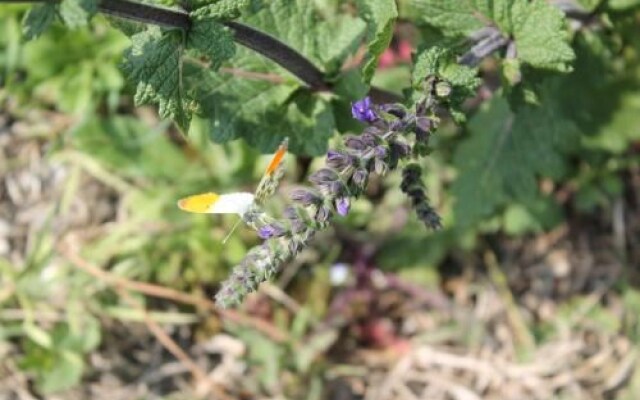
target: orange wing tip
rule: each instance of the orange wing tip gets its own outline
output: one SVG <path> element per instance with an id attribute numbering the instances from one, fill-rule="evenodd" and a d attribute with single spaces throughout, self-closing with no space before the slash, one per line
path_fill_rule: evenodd
<path id="1" fill-rule="evenodd" d="M 266 175 L 271 175 L 281 164 L 287 151 L 288 147 L 288 138 L 285 138 L 281 145 L 279 147 L 277 151 L 272 158 L 265 172 Z"/>
<path id="2" fill-rule="evenodd" d="M 179 200 L 177 204 L 179 208 L 185 211 L 195 213 L 233 214 L 237 214 L 241 215 L 245 213 L 254 202 L 254 195 L 250 193 L 246 193 L 240 192 L 221 195 L 213 193 L 207 193 L 190 196 Z"/>

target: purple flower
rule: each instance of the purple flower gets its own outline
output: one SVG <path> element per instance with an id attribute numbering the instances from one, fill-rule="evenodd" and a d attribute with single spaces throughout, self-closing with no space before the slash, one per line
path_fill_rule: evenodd
<path id="1" fill-rule="evenodd" d="M 328 168 L 321 168 L 309 177 L 309 181 L 317 185 L 322 186 L 326 185 L 338 180 L 339 178 L 338 174 L 334 171 Z"/>
<path id="2" fill-rule="evenodd" d="M 350 136 L 344 139 L 344 141 L 345 145 L 350 149 L 357 151 L 361 151 L 366 149 L 367 147 L 364 141 L 359 137 L 354 136 Z"/>
<path id="3" fill-rule="evenodd" d="M 336 169 L 343 170 L 347 167 L 352 165 L 354 161 L 353 157 L 346 154 L 342 152 L 333 150 L 329 150 L 327 154 L 327 165 L 331 167 Z"/>
<path id="4" fill-rule="evenodd" d="M 318 194 L 311 190 L 305 189 L 296 189 L 291 193 L 290 198 L 294 201 L 306 206 L 319 203 L 322 199 Z"/>
<path id="5" fill-rule="evenodd" d="M 350 201 L 349 197 L 341 197 L 337 199 L 336 200 L 335 202 L 336 210 L 340 216 L 345 216 L 348 214 L 350 207 Z"/>
<path id="6" fill-rule="evenodd" d="M 283 236 L 286 232 L 285 228 L 277 224 L 267 224 L 259 229 L 258 232 L 259 237 L 263 239 L 270 239 L 268 238 Z"/>
<path id="7" fill-rule="evenodd" d="M 362 122 L 368 122 L 370 123 L 376 121 L 378 117 L 375 112 L 372 108 L 372 103 L 370 97 L 365 97 L 365 98 L 352 104 L 352 114 L 354 118 Z"/>
<path id="8" fill-rule="evenodd" d="M 383 146 L 377 146 L 374 150 L 374 154 L 376 158 L 383 159 L 387 156 L 387 148 Z"/>
<path id="9" fill-rule="evenodd" d="M 386 112 L 394 116 L 399 118 L 403 118 L 406 114 L 406 110 L 405 107 L 400 104 L 386 104 L 382 106 L 381 105 L 381 109 Z"/>
<path id="10" fill-rule="evenodd" d="M 365 188 L 367 182 L 368 174 L 367 170 L 363 168 L 359 168 L 354 171 L 354 172 L 352 176 L 352 180 L 353 184 L 362 190 Z"/>
<path id="11" fill-rule="evenodd" d="M 322 223 L 327 222 L 331 215 L 331 211 L 329 208 L 325 206 L 320 206 L 316 212 L 315 219 L 317 222 Z"/>

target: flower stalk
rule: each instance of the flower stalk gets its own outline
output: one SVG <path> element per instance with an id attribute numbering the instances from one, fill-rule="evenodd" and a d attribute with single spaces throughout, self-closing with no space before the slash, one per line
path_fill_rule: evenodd
<path id="1" fill-rule="evenodd" d="M 440 218 L 429 202 L 421 176 L 422 170 L 414 160 L 428 153 L 428 140 L 440 122 L 434 113 L 440 101 L 449 96 L 447 83 L 431 77 L 425 81 L 425 92 L 411 109 L 396 103 L 377 106 L 368 97 L 352 104 L 352 116 L 367 125 L 360 135 L 344 137 L 342 148 L 330 150 L 327 154 L 324 167 L 313 173 L 309 178 L 312 188 L 295 189 L 290 195 L 292 204 L 285 209 L 283 218 L 277 219 L 268 215 L 258 203 L 243 215 L 244 222 L 253 229 L 265 240 L 261 245 L 254 247 L 233 271 L 216 296 L 217 305 L 227 307 L 240 303 L 246 295 L 256 290 L 259 284 L 276 274 L 282 264 L 295 257 L 308 243 L 317 231 L 326 228 L 335 214 L 345 216 L 349 213 L 352 200 L 363 194 L 372 173 L 382 176 L 404 164 L 401 189 L 409 198 L 419 218 L 429 228 L 438 230 L 441 226 Z"/>

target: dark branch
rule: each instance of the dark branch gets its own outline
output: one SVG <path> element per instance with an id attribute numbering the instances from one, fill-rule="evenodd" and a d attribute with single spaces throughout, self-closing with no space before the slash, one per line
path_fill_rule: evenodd
<path id="1" fill-rule="evenodd" d="M 502 34 L 497 28 L 491 27 L 480 29 L 474 36 L 473 34 L 471 38 L 475 43 L 466 53 L 459 57 L 458 63 L 470 67 L 475 67 L 485 58 L 497 51 L 505 47 L 509 44 L 510 40 L 502 35 Z"/>
<path id="2" fill-rule="evenodd" d="M 237 22 L 230 21 L 223 23 L 233 30 L 236 42 L 265 56 L 286 69 L 304 82 L 314 90 L 319 91 L 330 90 L 330 86 L 325 82 L 323 73 L 312 63 L 294 49 L 272 36 Z"/>
<path id="3" fill-rule="evenodd" d="M 98 6 L 100 12 L 118 17 L 161 26 L 186 30 L 190 29 L 191 23 L 189 15 L 185 12 L 147 4 L 133 2 L 126 0 L 100 0 Z"/>

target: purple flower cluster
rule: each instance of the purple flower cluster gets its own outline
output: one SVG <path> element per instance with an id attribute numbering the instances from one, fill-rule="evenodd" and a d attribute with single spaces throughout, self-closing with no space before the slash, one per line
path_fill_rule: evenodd
<path id="1" fill-rule="evenodd" d="M 251 250 L 245 259 L 237 266 L 216 297 L 219 305 L 226 306 L 238 303 L 260 283 L 276 273 L 282 263 L 294 257 L 302 249 L 318 230 L 325 228 L 335 213 L 344 217 L 350 212 L 352 198 L 362 195 L 372 174 L 383 175 L 390 170 L 396 169 L 400 162 L 426 153 L 430 134 L 437 126 L 437 120 L 428 114 L 431 105 L 424 100 L 417 103 L 412 113 L 402 104 L 390 104 L 375 106 L 369 97 L 351 104 L 353 117 L 368 125 L 360 135 L 345 137 L 342 148 L 330 150 L 326 157 L 326 165 L 308 177 L 314 188 L 295 189 L 290 196 L 293 204 L 285 209 L 283 219 L 277 220 L 270 217 L 257 205 L 243 215 L 244 222 L 254 228 L 265 242 Z M 429 227 L 435 229 L 440 227 L 440 218 L 429 204 L 421 179 L 421 170 L 417 164 L 411 163 L 403 169 L 402 190 L 408 195 L 420 219 Z"/>

